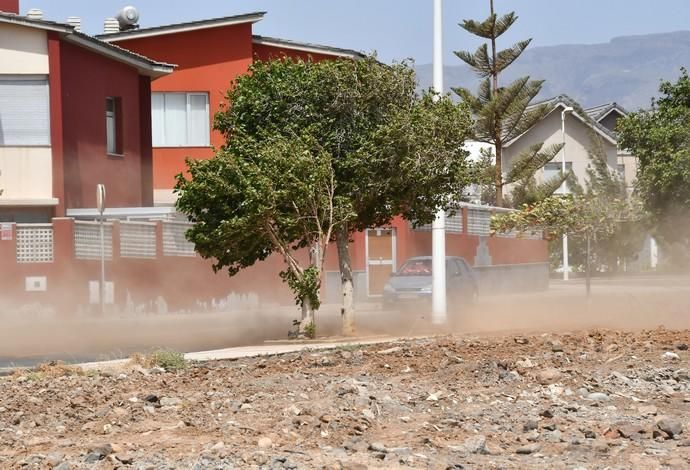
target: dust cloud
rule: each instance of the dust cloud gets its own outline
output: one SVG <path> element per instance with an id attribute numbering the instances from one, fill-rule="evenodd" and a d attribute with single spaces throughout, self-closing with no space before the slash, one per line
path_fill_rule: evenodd
<path id="1" fill-rule="evenodd" d="M 669 329 L 690 329 L 690 276 L 639 276 L 616 279 L 598 279 L 593 282 L 592 296 L 587 300 L 583 281 L 553 282 L 548 291 L 492 296 L 484 295 L 473 305 L 450 309 L 447 327 L 440 328 L 431 324 L 427 305 L 420 304 L 398 309 L 388 309 L 377 303 L 359 304 L 357 312 L 358 333 L 363 336 L 414 336 L 436 334 L 493 334 L 562 332 L 598 328 L 632 330 L 665 327 Z M 0 368 L 52 358 L 73 361 L 116 359 L 158 348 L 170 348 L 185 352 L 260 344 L 266 340 L 285 340 L 293 320 L 300 316 L 296 306 L 277 306 L 224 312 L 173 314 L 87 315 L 54 315 L 26 312 L 3 315 L 3 326 L 0 332 Z M 321 337 L 336 337 L 340 331 L 340 314 L 338 305 L 325 305 L 317 314 L 317 334 Z"/>

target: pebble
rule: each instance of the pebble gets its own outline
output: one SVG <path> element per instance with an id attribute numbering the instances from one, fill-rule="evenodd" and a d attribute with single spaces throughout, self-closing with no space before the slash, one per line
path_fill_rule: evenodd
<path id="1" fill-rule="evenodd" d="M 668 351 L 663 354 L 663 358 L 666 360 L 668 360 L 675 361 L 680 360 L 680 356 L 674 352 Z"/>
<path id="2" fill-rule="evenodd" d="M 369 444 L 368 449 L 371 451 L 375 452 L 388 453 L 388 448 L 387 450 L 386 446 L 379 442 L 374 442 Z"/>
<path id="3" fill-rule="evenodd" d="M 272 447 L 273 443 L 271 439 L 267 437 L 263 437 L 258 440 L 258 447 L 262 449 L 267 449 Z"/>
<path id="4" fill-rule="evenodd" d="M 482 435 L 478 435 L 467 438 L 464 442 L 463 447 L 465 451 L 471 454 L 481 454 L 486 453 L 486 446 L 487 438 Z"/>
<path id="5" fill-rule="evenodd" d="M 600 392 L 592 392 L 594 393 L 589 393 L 586 397 L 586 399 L 593 401 L 600 402 L 607 401 L 610 399 L 608 395 L 604 393 Z"/>
<path id="6" fill-rule="evenodd" d="M 533 444 L 529 444 L 524 446 L 522 446 L 516 449 L 516 454 L 523 455 L 527 455 L 532 454 L 538 452 L 541 448 L 542 447 L 538 444 L 534 443 Z"/>
<path id="7" fill-rule="evenodd" d="M 163 398 L 160 398 L 160 405 L 163 406 L 177 406 L 181 404 L 182 400 L 178 398 L 165 397 L 161 397 Z"/>
<path id="8" fill-rule="evenodd" d="M 538 372 L 537 377 L 538 382 L 543 385 L 546 385 L 554 383 L 560 380 L 562 376 L 561 372 L 555 368 L 548 368 L 542 370 Z"/>

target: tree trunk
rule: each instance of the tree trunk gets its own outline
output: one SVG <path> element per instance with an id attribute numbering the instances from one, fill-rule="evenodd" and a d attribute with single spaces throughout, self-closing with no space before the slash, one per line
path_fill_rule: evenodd
<path id="1" fill-rule="evenodd" d="M 336 233 L 336 243 L 339 261 L 339 266 L 341 277 L 342 303 L 341 309 L 342 333 L 345 336 L 355 336 L 355 330 L 354 288 L 350 255 L 349 254 L 349 239 L 348 232 L 346 227 L 340 227 Z"/>
<path id="2" fill-rule="evenodd" d="M 301 309 L 302 313 L 301 319 L 299 327 L 299 332 L 300 336 L 304 336 L 312 339 L 315 335 L 315 320 L 314 311 L 310 301 L 307 297 L 302 303 Z"/>
<path id="3" fill-rule="evenodd" d="M 500 207 L 504 207 L 503 196 L 502 156 L 502 142 L 501 135 L 502 129 L 500 115 L 495 115 L 494 139 L 496 160 L 495 165 L 496 172 L 494 181 L 496 198 L 496 206 Z M 494 98 L 499 94 L 497 59 L 497 50 L 495 37 L 491 37 L 492 66 L 493 70 L 491 75 L 492 83 L 492 97 Z M 494 16 L 494 1 L 490 0 L 490 14 Z"/>

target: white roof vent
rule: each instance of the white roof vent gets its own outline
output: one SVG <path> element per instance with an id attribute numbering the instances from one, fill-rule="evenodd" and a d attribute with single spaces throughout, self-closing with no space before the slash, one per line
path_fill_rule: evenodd
<path id="1" fill-rule="evenodd" d="M 44 15 L 42 10 L 35 8 L 33 8 L 28 11 L 26 16 L 28 19 L 35 20 L 43 20 Z"/>
<path id="2" fill-rule="evenodd" d="M 118 21 L 119 25 L 119 31 L 125 31 L 139 28 L 138 22 L 140 17 L 139 11 L 135 7 L 131 6 L 127 6 L 118 12 L 116 17 Z"/>
<path id="3" fill-rule="evenodd" d="M 69 16 L 66 21 L 68 25 L 72 26 L 75 30 L 80 32 L 81 30 L 81 17 Z"/>
<path id="4" fill-rule="evenodd" d="M 118 20 L 115 18 L 106 18 L 104 22 L 104 32 L 105 34 L 109 34 L 116 33 L 120 31 L 119 24 Z"/>

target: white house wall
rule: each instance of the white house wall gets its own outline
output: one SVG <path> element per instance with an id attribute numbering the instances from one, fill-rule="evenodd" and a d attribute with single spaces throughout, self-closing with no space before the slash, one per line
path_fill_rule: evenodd
<path id="1" fill-rule="evenodd" d="M 49 62 L 47 36 L 46 32 L 25 27 L 7 24 L 2 24 L 0 28 L 0 74 L 15 75 L 49 75 Z"/>
<path id="2" fill-rule="evenodd" d="M 14 200 L 46 200 L 52 198 L 52 156 L 50 147 L 0 147 L 0 189 L 4 190 L 0 198 L 0 204 L 6 204 Z"/>
<path id="3" fill-rule="evenodd" d="M 524 150 L 537 143 L 542 142 L 547 146 L 562 143 L 561 128 L 561 113 L 559 108 L 537 124 L 509 147 L 504 148 L 503 155 L 504 172 L 509 171 L 515 158 Z M 565 121 L 566 137 L 566 162 L 572 162 L 573 173 L 577 176 L 579 182 L 584 185 L 587 167 L 590 163 L 588 149 L 592 147 L 591 136 L 591 129 L 577 118 L 568 114 Z M 617 147 L 602 138 L 603 143 L 607 158 L 607 163 L 611 171 L 615 171 L 617 167 Z M 535 176 L 539 182 L 543 181 L 543 171 L 539 170 Z M 551 161 L 560 163 L 562 158 L 560 153 Z"/>

